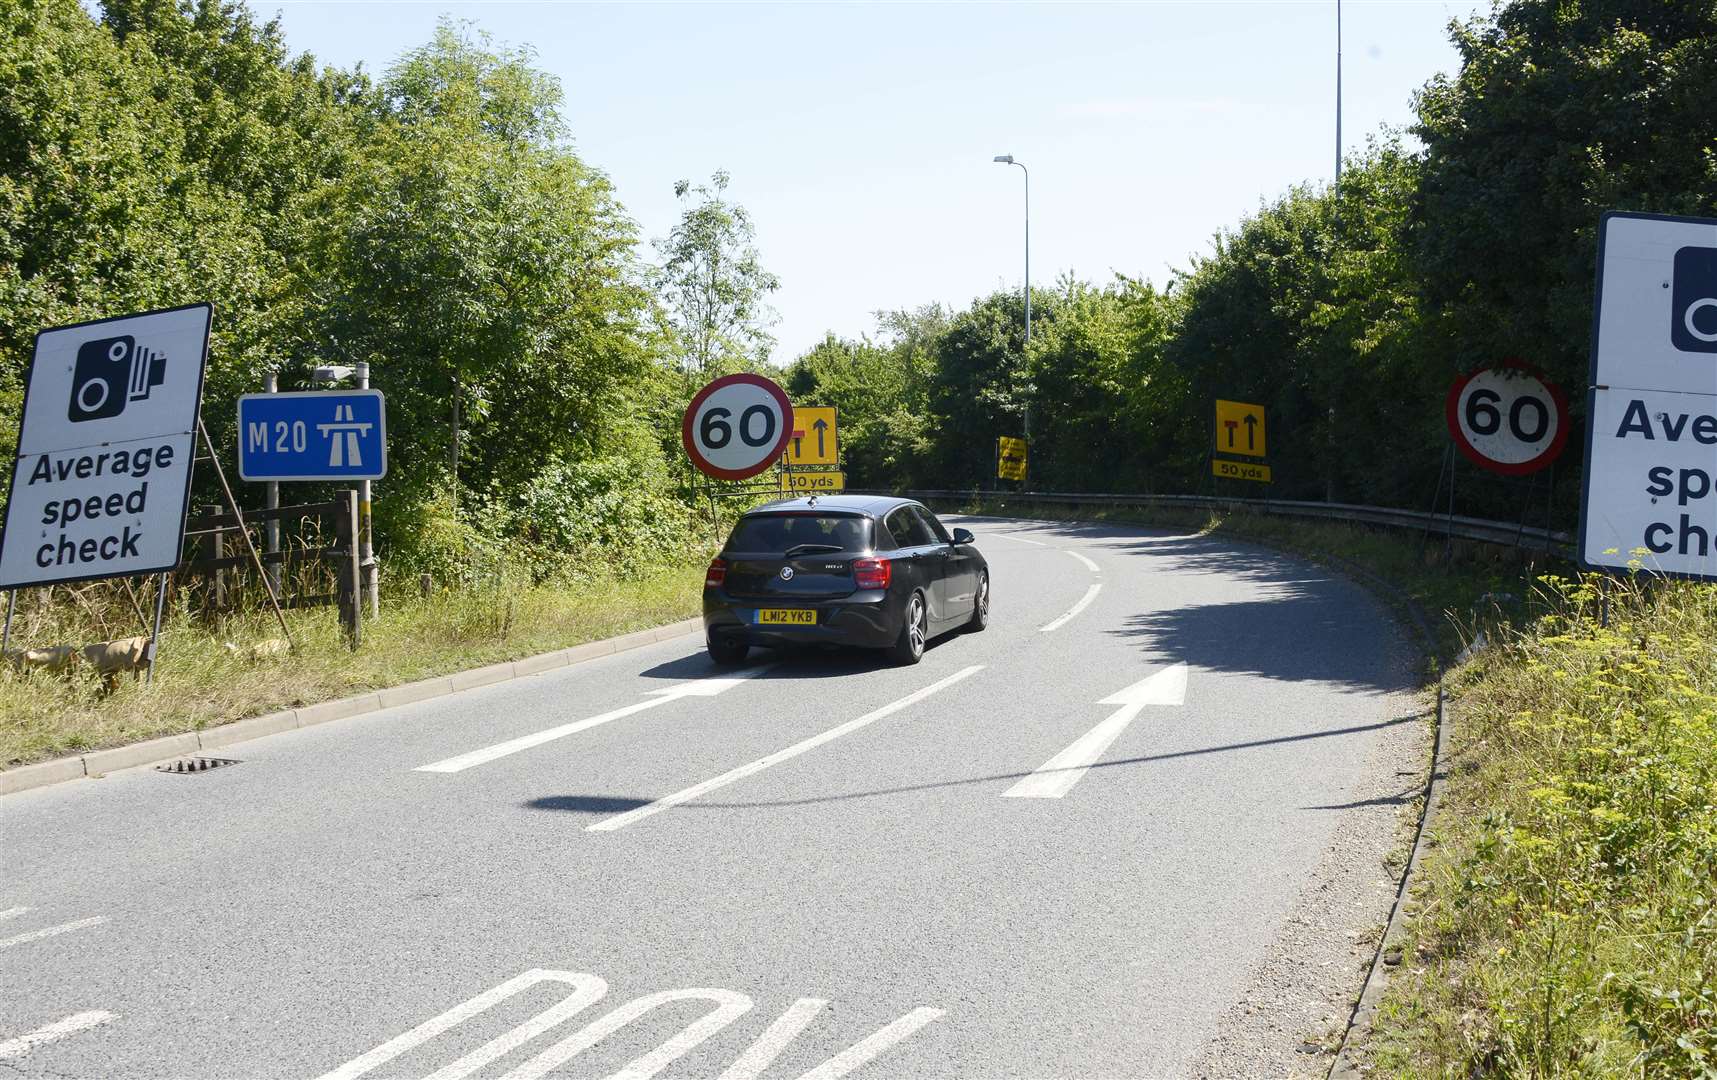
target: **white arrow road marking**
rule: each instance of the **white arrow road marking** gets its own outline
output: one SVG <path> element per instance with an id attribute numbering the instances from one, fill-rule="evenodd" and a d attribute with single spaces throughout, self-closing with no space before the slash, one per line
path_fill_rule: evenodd
<path id="1" fill-rule="evenodd" d="M 74 930 L 101 924 L 109 920 L 105 917 L 97 916 L 22 934 L 0 940 L 0 948 L 4 948 L 62 934 Z M 17 911 L 29 910 L 25 908 Z"/>
<path id="2" fill-rule="evenodd" d="M 793 1003 L 786 1012 L 776 1019 L 765 1031 L 717 1080 L 756 1080 L 829 1003 L 825 999 L 801 998 Z"/>
<path id="3" fill-rule="evenodd" d="M 1091 584 L 1085 594 L 1072 608 L 1056 619 L 1040 628 L 1040 632 L 1053 632 L 1074 618 L 1090 605 L 1102 588 L 1101 584 Z"/>
<path id="4" fill-rule="evenodd" d="M 0 1061 L 10 1061 L 25 1057 L 37 1046 L 57 1041 L 91 1028 L 107 1023 L 117 1018 L 117 1014 L 96 1010 L 76 1014 L 21 1036 L 0 1042 Z"/>
<path id="5" fill-rule="evenodd" d="M 1139 713 L 1148 705 L 1183 705 L 1185 697 L 1188 671 L 1186 663 L 1179 663 L 1155 673 L 1097 703 L 1122 706 L 1030 775 L 1022 779 L 1003 793 L 1005 797 L 1034 798 L 1060 798 L 1076 785 Z"/>
<path id="6" fill-rule="evenodd" d="M 910 706 L 982 670 L 984 666 L 974 664 L 894 702 L 779 751 L 681 791 L 587 827 L 587 831 L 613 831 L 677 805 L 687 802 L 798 756 L 828 742 L 853 732 Z"/>
<path id="7" fill-rule="evenodd" d="M 644 701 L 605 713 L 531 734 L 416 768 L 412 771 L 440 773 L 455 773 L 619 719 L 688 697 L 712 697 L 762 674 L 773 665 L 764 664 L 735 677 L 708 678 L 648 692 Z"/>
<path id="8" fill-rule="evenodd" d="M 1063 549 L 1066 553 L 1083 564 L 1093 572 L 1101 573 L 1101 569 L 1095 562 L 1080 552 L 1069 549 Z"/>
<path id="9" fill-rule="evenodd" d="M 819 1066 L 801 1076 L 798 1080 L 837 1080 L 868 1062 L 932 1021 L 944 1015 L 944 1010 L 926 1007 L 919 1007 Z"/>
<path id="10" fill-rule="evenodd" d="M 4 910 L 0 910 L 0 921 L 4 921 L 27 912 L 30 908 L 21 906 Z"/>

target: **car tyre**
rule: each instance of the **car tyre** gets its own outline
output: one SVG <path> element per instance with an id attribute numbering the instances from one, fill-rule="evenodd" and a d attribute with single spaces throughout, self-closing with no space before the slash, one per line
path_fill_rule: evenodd
<path id="1" fill-rule="evenodd" d="M 707 638 L 707 647 L 709 655 L 715 664 L 726 667 L 737 666 L 743 662 L 749 650 L 748 644 L 741 639 L 715 637 Z"/>
<path id="2" fill-rule="evenodd" d="M 987 628 L 989 620 L 990 592 L 990 584 L 988 572 L 980 573 L 974 604 L 974 611 L 966 627 L 967 631 L 974 633 L 983 631 Z"/>
<path id="3" fill-rule="evenodd" d="M 900 665 L 915 665 L 921 660 L 928 637 L 928 625 L 927 608 L 922 593 L 914 592 L 908 602 L 905 620 L 899 637 L 890 650 L 891 657 Z"/>

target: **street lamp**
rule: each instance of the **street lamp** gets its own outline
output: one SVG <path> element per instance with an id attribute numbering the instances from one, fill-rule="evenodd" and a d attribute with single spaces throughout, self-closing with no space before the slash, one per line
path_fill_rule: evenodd
<path id="1" fill-rule="evenodd" d="M 1024 284 L 1025 328 L 1025 351 L 1029 361 L 1029 346 L 1031 334 L 1031 308 L 1029 262 L 1029 170 L 1009 153 L 992 158 L 994 162 L 1015 165 L 1021 168 L 1024 174 L 1025 220 L 1025 275 Z M 1031 437 L 1029 397 L 1023 411 L 1023 434 L 1028 443 Z"/>

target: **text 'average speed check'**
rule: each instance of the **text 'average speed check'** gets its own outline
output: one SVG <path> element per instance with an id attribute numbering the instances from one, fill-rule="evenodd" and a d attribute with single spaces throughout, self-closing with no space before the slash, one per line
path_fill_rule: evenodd
<path id="1" fill-rule="evenodd" d="M 1626 569 L 1632 565 L 1653 572 L 1717 579 L 1717 220 L 1609 212 L 1600 225 L 1598 282 L 1579 555 L 1589 568 Z"/>
<path id="2" fill-rule="evenodd" d="M 173 568 L 179 564 L 211 315 L 210 305 L 198 305 L 51 329 L 38 334 L 29 372 L 17 454 L 0 547 L 0 588 L 149 573 Z"/>

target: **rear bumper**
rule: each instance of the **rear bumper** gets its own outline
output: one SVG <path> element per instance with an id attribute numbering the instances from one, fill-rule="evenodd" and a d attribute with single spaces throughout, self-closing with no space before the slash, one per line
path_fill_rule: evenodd
<path id="1" fill-rule="evenodd" d="M 861 591 L 835 600 L 813 601 L 771 601 L 758 598 L 728 596 L 722 589 L 705 589 L 703 600 L 705 635 L 763 646 L 815 644 L 880 648 L 892 645 L 899 635 L 902 616 L 886 590 Z M 757 611 L 762 607 L 813 609 L 818 613 L 815 626 L 757 624 Z"/>

